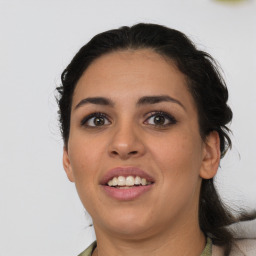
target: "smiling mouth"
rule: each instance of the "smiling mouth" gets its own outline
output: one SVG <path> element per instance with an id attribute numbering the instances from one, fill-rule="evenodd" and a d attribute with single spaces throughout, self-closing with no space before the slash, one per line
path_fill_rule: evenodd
<path id="1" fill-rule="evenodd" d="M 155 183 L 155 179 L 146 172 L 139 168 L 134 167 L 117 167 L 110 170 L 103 176 L 100 182 L 101 187 L 105 194 L 113 199 L 121 201 L 129 201 L 134 200 L 138 198 L 149 191 L 151 191 Z"/>
<path id="2" fill-rule="evenodd" d="M 142 178 L 139 176 L 131 176 L 131 175 L 126 177 L 122 176 L 118 176 L 111 179 L 110 179 L 106 185 L 110 187 L 113 187 L 121 189 L 128 189 L 133 187 L 144 186 L 150 185 L 154 183 L 150 181 L 149 182 L 146 178 Z"/>

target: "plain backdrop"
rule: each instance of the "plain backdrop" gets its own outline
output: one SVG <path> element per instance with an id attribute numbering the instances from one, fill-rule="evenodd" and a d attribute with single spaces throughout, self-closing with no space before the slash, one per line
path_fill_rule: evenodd
<path id="1" fill-rule="evenodd" d="M 33 256 L 66 256 L 77 255 L 94 240 L 93 228 L 89 227 L 90 217 L 85 212 L 78 198 L 74 185 L 68 181 L 62 167 L 62 142 L 57 120 L 57 106 L 55 100 L 55 87 L 60 84 L 60 74 L 74 55 L 93 35 L 106 30 L 140 22 L 159 23 L 182 31 L 195 41 L 200 49 L 206 50 L 216 58 L 223 69 L 230 93 L 229 103 L 235 113 L 231 128 L 233 132 L 233 149 L 222 162 L 216 181 L 217 186 L 224 201 L 233 207 L 239 206 L 248 209 L 256 209 L 256 134 L 256 3 L 252 0 L 234 4 L 211 0 L 97 0 L 41 0 L 0 0 L 0 155 L 0 256 Z M 249 236 L 255 235 L 256 223 L 254 222 L 248 227 Z"/>

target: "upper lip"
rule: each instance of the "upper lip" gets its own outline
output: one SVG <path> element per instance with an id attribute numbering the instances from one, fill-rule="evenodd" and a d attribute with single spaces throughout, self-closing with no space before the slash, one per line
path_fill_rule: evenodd
<path id="1" fill-rule="evenodd" d="M 107 171 L 100 181 L 101 186 L 102 185 L 106 185 L 107 184 L 109 180 L 113 179 L 114 177 L 123 176 L 125 177 L 130 176 L 138 176 L 142 178 L 145 178 L 147 181 L 154 182 L 154 180 L 152 176 L 151 176 L 143 170 L 139 168 L 130 166 L 131 167 L 116 167 Z"/>

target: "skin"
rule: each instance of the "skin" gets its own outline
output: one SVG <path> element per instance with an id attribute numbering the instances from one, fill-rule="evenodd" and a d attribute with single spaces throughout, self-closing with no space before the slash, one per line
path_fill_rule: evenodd
<path id="1" fill-rule="evenodd" d="M 159 255 L 190 255 L 198 256 L 203 251 L 205 244 L 205 238 L 199 227 L 198 218 L 198 205 L 201 182 L 202 178 L 209 179 L 217 173 L 220 157 L 218 133 L 212 132 L 203 142 L 199 133 L 198 116 L 195 103 L 187 88 L 186 80 L 184 76 L 171 61 L 148 49 L 120 51 L 105 55 L 95 60 L 84 73 L 77 84 L 73 97 L 70 126 L 70 135 L 68 143 L 64 148 L 63 161 L 64 168 L 70 181 L 74 182 L 83 205 L 92 217 L 97 239 L 98 245 L 93 255 Z M 129 201 L 119 201 L 106 195 L 99 183 L 108 170 L 121 166 L 133 166 L 141 168 L 154 178 L 155 182 L 151 189 L 139 197 Z M 82 119 L 95 112 L 101 112 L 107 115 L 104 125 L 92 128 L 93 119 L 81 126 Z M 138 101 L 141 97 L 167 95 L 180 102 L 163 101 L 158 103 L 138 105 Z M 76 107 L 82 100 L 90 97 L 104 97 L 112 100 L 113 106 L 88 103 Z M 165 118 L 165 125 L 161 126 L 155 124 L 154 117 L 149 117 L 157 111 L 162 111 L 171 115 L 176 119 L 176 123 Z"/>

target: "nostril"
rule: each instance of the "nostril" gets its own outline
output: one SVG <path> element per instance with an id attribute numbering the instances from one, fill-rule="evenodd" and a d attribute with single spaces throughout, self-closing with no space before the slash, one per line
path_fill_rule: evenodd
<path id="1" fill-rule="evenodd" d="M 132 151 L 128 154 L 133 155 L 134 155 L 138 153 L 138 151 Z"/>
<path id="2" fill-rule="evenodd" d="M 140 155 L 140 151 L 136 150 L 129 150 L 125 149 L 122 149 L 118 150 L 113 150 L 108 153 L 113 157 L 120 157 L 122 159 L 127 159 L 131 157 L 136 157 Z"/>

